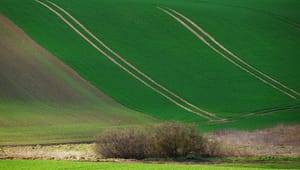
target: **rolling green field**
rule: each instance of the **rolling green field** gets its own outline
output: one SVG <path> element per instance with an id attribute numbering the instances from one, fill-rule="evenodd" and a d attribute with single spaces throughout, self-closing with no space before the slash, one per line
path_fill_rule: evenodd
<path id="1" fill-rule="evenodd" d="M 151 123 L 154 119 L 170 121 L 196 122 L 202 132 L 223 129 L 245 129 L 250 130 L 272 126 L 278 124 L 300 123 L 300 82 L 299 78 L 300 70 L 300 38 L 300 2 L 296 0 L 249 0 L 245 1 L 229 0 L 220 1 L 216 0 L 93 0 L 79 1 L 57 0 L 50 1 L 18 0 L 0 0 L 0 12 L 16 24 L 35 41 L 75 71 L 88 82 L 118 103 L 125 106 L 116 108 L 114 105 L 104 106 L 95 99 L 91 104 L 79 108 L 72 105 L 63 105 L 59 102 L 59 107 L 52 107 L 52 103 L 37 104 L 25 102 L 2 102 L 0 106 L 1 123 L 0 128 L 1 143 L 9 143 L 20 137 L 22 132 L 29 132 L 21 138 L 36 136 L 46 131 L 54 134 L 49 137 L 34 138 L 34 142 L 73 141 L 81 141 L 85 138 L 90 140 L 94 134 L 104 128 Z M 37 117 L 42 113 L 49 122 Z M 123 121 L 120 125 L 117 120 L 121 115 Z M 66 134 L 72 137 L 61 139 Z M 59 133 L 59 129 L 69 129 Z M 103 112 L 110 113 L 103 117 Z M 30 116 L 34 121 L 28 121 Z"/>
<path id="2" fill-rule="evenodd" d="M 126 108 L 113 100 L 91 85 L 62 63 L 53 56 L 36 44 L 19 29 L 2 16 L 0 16 L 0 66 L 0 137 L 0 144 L 26 144 L 74 142 L 91 141 L 101 130 L 113 127 L 121 127 L 143 125 L 156 121 L 151 117 Z"/>
<path id="3" fill-rule="evenodd" d="M 231 164 L 209 165 L 198 165 L 164 164 L 152 164 L 130 163 L 106 163 L 84 162 L 78 162 L 56 161 L 36 161 L 38 160 L 33 161 L 27 160 L 28 161 L 10 160 L 5 161 L 1 160 L 0 163 L 2 170 L 12 170 L 16 169 L 24 170 L 22 169 L 31 170 L 37 170 L 41 169 L 45 170 L 72 169 L 83 169 L 88 170 L 92 169 L 121 170 L 137 169 L 142 170 L 194 170 L 198 169 L 209 170 L 243 170 L 266 169 L 264 170 L 271 169 L 296 169 L 299 164 L 295 162 L 293 163 L 287 164 L 273 163 L 261 165 L 259 164 Z"/>
<path id="4" fill-rule="evenodd" d="M 5 104 L 1 103 L 1 108 L 0 144 L 3 145 L 26 144 L 57 143 L 80 142 L 86 142 L 93 141 L 100 132 L 111 128 L 122 127 L 122 128 L 138 126 L 143 126 L 156 121 L 152 118 L 136 112 L 124 109 L 115 108 L 111 106 L 100 105 L 98 106 L 79 106 L 57 105 L 42 103 L 23 103 Z"/>

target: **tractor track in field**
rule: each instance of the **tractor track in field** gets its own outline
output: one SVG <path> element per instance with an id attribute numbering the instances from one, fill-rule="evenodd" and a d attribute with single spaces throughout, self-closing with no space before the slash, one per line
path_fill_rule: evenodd
<path id="1" fill-rule="evenodd" d="M 190 19 L 182 14 L 172 9 L 168 8 L 166 8 L 185 19 L 187 21 L 194 26 L 194 27 L 205 35 L 213 42 L 219 47 L 229 54 L 237 60 L 245 65 L 251 69 L 255 71 L 264 77 L 277 84 L 295 94 L 299 96 L 300 94 L 300 93 L 284 84 L 278 80 L 277 80 L 266 73 L 262 72 L 252 65 L 248 63 L 243 59 L 235 54 L 231 51 L 226 48 L 221 44 L 212 36 L 208 33 L 202 28 Z"/>
<path id="2" fill-rule="evenodd" d="M 300 93 L 288 87 L 277 80 L 274 79 L 268 75 L 260 71 L 237 56 L 227 49 L 206 32 L 193 22 L 189 19 L 183 15 L 169 8 L 166 8 L 170 10 L 165 9 L 160 7 L 156 7 L 159 9 L 166 13 L 166 14 L 170 16 L 182 25 L 191 32 L 199 39 L 212 49 L 214 51 L 218 54 L 220 55 L 234 65 L 252 76 L 259 80 L 265 84 L 286 95 L 293 99 L 297 100 L 297 97 L 282 89 L 267 81 L 258 75 L 254 73 L 244 66 L 243 66 L 236 62 L 216 48 L 211 44 L 203 37 L 199 34 L 192 28 L 182 20 L 176 16 L 174 15 L 176 14 L 182 17 L 188 22 L 194 26 L 205 35 L 218 46 L 225 51 L 231 55 L 236 59 L 241 62 L 245 65 L 251 68 L 262 75 L 270 80 L 271 80 L 282 87 L 297 95 L 300 95 Z M 172 11 L 173 13 L 170 12 Z"/>
<path id="3" fill-rule="evenodd" d="M 34 0 L 38 3 L 45 7 L 49 10 L 55 14 L 62 20 L 73 30 L 81 37 L 99 52 L 120 68 L 132 76 L 147 87 L 151 89 L 165 98 L 182 109 L 195 114 L 209 120 L 212 120 L 211 116 L 216 118 L 213 113 L 208 112 L 203 109 L 199 112 L 193 110 L 179 103 L 175 100 L 158 89 L 146 82 L 137 75 L 131 71 L 121 64 L 108 54 L 100 48 L 82 33 L 63 16 L 58 12 L 45 3 L 39 0 Z M 97 38 L 96 40 L 99 41 L 100 44 L 105 45 L 110 52 L 118 54 L 114 52 L 107 46 Z M 88 31 L 89 32 L 86 32 L 91 36 L 95 38 L 96 37 L 92 34 L 81 24 L 78 26 L 82 26 L 83 29 Z M 122 61 L 126 61 L 127 62 L 124 58 Z M 181 101 L 183 101 L 183 98 L 181 98 Z M 155 81 L 151 79 L 150 81 Z M 76 24 L 80 23 L 76 20 L 78 23 Z M 162 86 L 161 84 L 159 87 Z M 186 102 L 183 103 L 187 104 Z M 76 19 L 73 17 L 72 17 L 72 18 Z M 141 72 L 140 74 L 143 72 L 139 71 Z"/>
<path id="4" fill-rule="evenodd" d="M 99 43 L 110 52 L 127 65 L 145 78 L 157 86 L 181 101 L 186 104 L 193 108 L 210 116 L 213 117 L 217 118 L 217 116 L 216 115 L 206 111 L 192 104 L 185 99 L 179 96 L 156 81 L 145 73 L 143 72 L 135 66 L 126 60 L 126 59 L 116 52 L 109 47 L 89 30 L 81 23 L 74 17 L 68 12 L 61 7 L 54 3 L 55 2 L 47 1 L 56 7 L 64 13 L 69 17 L 76 23 L 85 31 Z"/>
<path id="5" fill-rule="evenodd" d="M 250 117 L 256 115 L 263 115 L 270 114 L 282 111 L 292 110 L 299 109 L 300 107 L 299 103 L 298 105 L 287 106 L 283 107 L 278 107 L 266 109 L 256 111 L 248 113 L 244 115 L 239 116 L 241 117 Z"/>
<path id="6" fill-rule="evenodd" d="M 235 122 L 246 119 L 256 117 L 263 116 L 276 113 L 283 111 L 295 110 L 300 108 L 300 104 L 296 105 L 292 105 L 283 107 L 278 107 L 270 108 L 254 111 L 252 112 L 244 113 L 241 115 L 234 118 L 227 118 L 226 121 L 213 121 L 207 122 L 204 124 L 211 124 L 209 125 L 218 124 L 222 124 L 226 123 Z"/>

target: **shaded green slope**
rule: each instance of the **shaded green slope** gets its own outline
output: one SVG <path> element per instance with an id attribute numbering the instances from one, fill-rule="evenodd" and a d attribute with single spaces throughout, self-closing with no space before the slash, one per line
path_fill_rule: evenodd
<path id="1" fill-rule="evenodd" d="M 108 128 L 116 126 L 130 126 L 143 125 L 154 121 L 155 120 L 145 115 L 126 108 L 105 95 L 80 77 L 79 75 L 33 41 L 20 29 L 6 18 L 0 15 L 0 110 L 0 144 L 18 144 L 63 142 L 86 141 L 91 140 L 104 128 Z"/>
<path id="2" fill-rule="evenodd" d="M 225 5 L 217 1 L 193 1 L 149 0 L 141 1 L 135 0 L 71 1 L 57 0 L 56 2 L 76 17 L 98 37 L 129 61 L 163 85 L 194 104 L 225 118 L 236 118 L 242 114 L 259 110 L 298 104 L 299 102 L 272 88 L 234 66 L 209 48 L 181 25 L 172 18 L 156 8 L 158 6 L 173 8 L 183 13 L 202 26 L 226 47 L 260 69 L 284 82 L 294 89 L 299 90 L 298 73 L 299 39 L 295 38 L 299 36 L 299 32 L 288 23 L 273 18 L 260 12 Z M 39 43 L 53 53 L 87 80 L 121 103 L 131 108 L 165 120 L 202 121 L 201 117 L 183 110 L 141 83 L 115 65 L 92 47 L 52 12 L 34 1 L 15 1 L 1 0 L 0 10 L 15 22 Z M 281 9 L 277 8 L 277 4 L 270 1 L 265 1 L 268 6 L 261 6 L 255 1 L 249 1 L 245 6 L 258 5 L 261 10 L 270 6 L 282 12 L 293 8 L 297 2 L 289 1 L 291 5 Z M 244 5 L 237 2 L 228 0 L 229 5 Z M 290 14 L 297 18 L 298 12 Z M 298 115 L 299 111 L 291 111 Z M 288 115 L 292 119 L 293 113 Z M 69 18 L 68 21 L 75 25 Z M 76 26 L 81 31 L 83 30 Z"/>

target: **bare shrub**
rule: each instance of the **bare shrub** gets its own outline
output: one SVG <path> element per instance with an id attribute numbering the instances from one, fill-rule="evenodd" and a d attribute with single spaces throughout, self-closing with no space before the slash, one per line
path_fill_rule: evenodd
<path id="1" fill-rule="evenodd" d="M 96 141 L 96 152 L 102 156 L 106 158 L 132 158 L 136 159 L 151 158 L 174 158 L 179 157 L 216 156 L 219 152 L 218 143 L 209 141 L 200 134 L 199 134 L 195 125 L 186 125 L 181 123 L 175 122 L 165 123 L 148 127 L 143 129 L 117 129 L 105 132 L 100 135 Z"/>
<path id="2" fill-rule="evenodd" d="M 126 159 L 130 158 L 141 159 L 145 157 L 146 145 L 147 141 L 146 137 L 146 133 L 142 130 L 132 129 L 115 129 L 113 130 L 107 131 L 97 138 L 96 144 L 95 147 L 96 153 L 97 153 L 106 158 L 126 158 Z"/>
<path id="3" fill-rule="evenodd" d="M 203 143 L 204 147 L 203 145 L 202 154 L 200 151 L 200 156 L 211 157 L 221 157 L 225 155 L 223 150 L 225 149 L 221 147 L 220 143 L 212 140 L 210 140 L 208 141 Z"/>
<path id="4" fill-rule="evenodd" d="M 203 146 L 204 141 L 203 137 L 197 131 L 196 126 L 192 125 L 185 125 L 180 123 L 176 123 L 166 123 L 155 126 L 148 129 L 147 132 L 149 132 L 147 143 L 147 157 L 184 157 L 190 155 L 196 155 L 203 150 L 204 144 Z"/>

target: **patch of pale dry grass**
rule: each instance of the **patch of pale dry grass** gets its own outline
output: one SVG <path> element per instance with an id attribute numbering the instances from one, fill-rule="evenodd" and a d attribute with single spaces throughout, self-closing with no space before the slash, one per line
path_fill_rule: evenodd
<path id="1" fill-rule="evenodd" d="M 78 160 L 93 161 L 97 160 L 97 158 L 93 151 L 94 144 L 66 144 L 62 145 L 42 146 L 36 145 L 38 146 L 9 146 L 1 147 L 0 150 L 0 159 L 30 159 L 51 160 Z"/>
<path id="2" fill-rule="evenodd" d="M 227 157 L 240 157 L 263 156 L 282 156 L 295 157 L 300 156 L 300 125 L 286 126 L 280 125 L 275 127 L 261 130 L 251 131 L 243 131 L 229 130 L 216 132 L 204 135 L 211 142 L 209 143 L 215 142 L 215 148 L 212 148 L 214 152 L 213 155 Z M 96 161 L 102 160 L 94 153 L 95 144 L 65 144 L 61 145 L 41 146 L 4 146 L 0 147 L 0 159 L 31 159 L 54 160 L 73 160 Z"/>
<path id="3" fill-rule="evenodd" d="M 278 126 L 271 128 L 261 130 L 251 131 L 242 131 L 230 130 L 222 131 L 211 133 L 206 135 L 209 139 L 220 143 L 223 148 L 224 153 L 223 154 L 227 156 L 300 156 L 300 125 L 289 125 L 291 126 L 278 125 Z"/>

